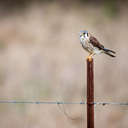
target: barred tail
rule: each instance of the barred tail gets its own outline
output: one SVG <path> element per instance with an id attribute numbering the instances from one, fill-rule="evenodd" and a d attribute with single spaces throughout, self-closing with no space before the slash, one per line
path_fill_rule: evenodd
<path id="1" fill-rule="evenodd" d="M 112 57 L 117 57 L 114 55 L 112 55 L 117 53 L 115 51 L 104 48 L 103 51 L 104 49 L 104 53 Z"/>

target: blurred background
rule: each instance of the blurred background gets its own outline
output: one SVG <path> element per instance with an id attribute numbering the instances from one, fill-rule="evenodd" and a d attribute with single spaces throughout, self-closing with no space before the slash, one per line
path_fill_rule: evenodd
<path id="1" fill-rule="evenodd" d="M 95 36 L 107 48 L 114 49 L 117 53 L 117 58 L 111 58 L 105 55 L 95 56 L 95 101 L 122 102 L 128 102 L 128 59 L 127 61 L 128 55 L 127 53 L 128 45 L 127 39 L 128 35 L 128 10 L 127 6 L 128 4 L 127 0 L 79 0 L 5 0 L 1 0 L 0 3 L 0 100 L 18 100 L 29 101 L 27 100 L 36 101 L 69 101 L 76 102 L 81 101 L 86 98 L 86 72 L 86 58 L 88 54 L 87 52 L 83 50 L 79 42 L 79 30 L 87 30 Z M 59 106 L 55 105 L 27 104 L 0 104 L 0 128 L 43 128 L 79 128 L 86 127 L 86 106 L 80 105 L 69 105 Z M 95 126 L 101 128 L 128 128 L 128 107 L 112 106 L 95 106 Z M 63 111 L 66 111 L 72 119 L 69 118 L 64 115 Z M 59 108 L 65 108 L 63 110 Z"/>

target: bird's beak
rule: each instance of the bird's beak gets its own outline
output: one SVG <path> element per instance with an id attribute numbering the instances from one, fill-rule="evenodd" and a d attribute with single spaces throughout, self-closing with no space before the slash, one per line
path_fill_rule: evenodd
<path id="1" fill-rule="evenodd" d="M 80 38 L 82 35 L 84 34 L 80 34 Z"/>

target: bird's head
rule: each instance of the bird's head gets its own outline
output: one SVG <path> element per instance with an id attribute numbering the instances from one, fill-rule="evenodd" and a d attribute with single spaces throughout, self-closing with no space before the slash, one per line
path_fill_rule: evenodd
<path id="1" fill-rule="evenodd" d="M 89 35 L 88 36 L 88 31 L 84 30 L 82 31 L 80 31 L 80 37 L 85 37 L 86 39 Z"/>
<path id="2" fill-rule="evenodd" d="M 79 34 L 80 38 L 81 43 L 82 42 L 88 40 L 89 40 L 89 35 L 88 31 L 84 30 L 82 32 L 81 30 Z"/>

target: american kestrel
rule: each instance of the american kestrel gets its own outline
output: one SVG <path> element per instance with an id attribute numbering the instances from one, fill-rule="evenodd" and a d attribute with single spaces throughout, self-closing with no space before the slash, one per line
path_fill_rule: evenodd
<path id="1" fill-rule="evenodd" d="M 88 31 L 84 30 L 85 31 L 80 31 L 80 43 L 81 43 L 83 48 L 88 52 L 90 53 L 88 57 L 89 58 L 90 58 L 94 55 L 102 53 L 104 53 L 112 57 L 117 57 L 115 56 L 116 52 L 112 50 L 104 48 L 105 47 L 101 44 L 99 42 L 95 37 L 91 35 Z"/>

